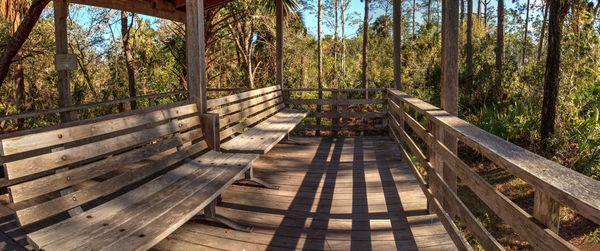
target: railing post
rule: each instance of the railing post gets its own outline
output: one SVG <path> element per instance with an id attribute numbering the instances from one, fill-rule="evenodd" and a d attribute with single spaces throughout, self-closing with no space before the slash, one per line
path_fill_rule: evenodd
<path id="1" fill-rule="evenodd" d="M 284 102 L 286 108 L 289 108 L 290 106 L 289 102 L 290 98 L 290 94 L 288 90 L 284 90 L 282 89 L 283 102 Z"/>
<path id="2" fill-rule="evenodd" d="M 432 169 L 428 172 L 436 172 L 441 173 L 441 168 L 443 167 L 443 163 L 440 157 L 436 153 L 434 147 L 434 142 L 427 142 L 427 156 L 430 162 Z M 435 184 L 434 179 L 431 178 L 432 174 L 428 173 L 427 176 L 427 181 L 431 190 L 433 197 L 437 197 L 438 192 L 437 188 L 437 184 Z M 437 139 L 439 131 L 435 123 L 428 117 L 428 131 Z M 432 209 L 436 207 L 432 203 L 431 199 L 428 203 L 428 211 L 431 213 L 435 213 L 434 209 Z"/>
<path id="3" fill-rule="evenodd" d="M 341 105 L 342 113 L 340 116 L 342 117 L 342 127 L 344 128 L 348 127 L 348 117 L 345 117 L 342 115 L 348 112 L 348 105 Z M 340 97 L 343 102 L 346 102 L 348 97 L 348 92 L 344 91 L 341 91 L 340 94 L 341 97 Z"/>
<path id="4" fill-rule="evenodd" d="M 536 188 L 534 195 L 534 212 L 533 216 L 553 232 L 558 233 L 559 229 L 559 222 L 560 204 L 556 201 L 540 190 Z"/>
<path id="5" fill-rule="evenodd" d="M 337 89 L 332 91 L 332 102 L 331 111 L 333 112 L 334 116 L 332 119 L 332 126 L 333 128 L 332 133 L 332 137 L 337 139 L 338 135 L 338 131 L 340 115 L 338 106 L 339 100 L 338 90 Z"/>

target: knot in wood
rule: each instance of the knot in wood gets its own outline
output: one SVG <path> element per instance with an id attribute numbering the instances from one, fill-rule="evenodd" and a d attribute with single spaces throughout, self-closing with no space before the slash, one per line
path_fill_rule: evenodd
<path id="1" fill-rule="evenodd" d="M 64 161 L 68 160 L 67 159 L 67 156 L 65 155 L 64 155 L 60 158 Z"/>
<path id="2" fill-rule="evenodd" d="M 62 134 L 58 134 L 58 138 L 60 139 L 64 137 L 63 136 Z"/>

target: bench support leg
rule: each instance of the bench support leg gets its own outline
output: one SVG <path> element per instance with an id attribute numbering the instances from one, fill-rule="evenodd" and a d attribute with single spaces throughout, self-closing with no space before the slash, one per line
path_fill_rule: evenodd
<path id="1" fill-rule="evenodd" d="M 307 145 L 304 143 L 302 143 L 297 141 L 290 138 L 289 133 L 287 133 L 285 138 L 283 142 L 281 143 L 288 144 L 303 145 Z"/>
<path id="2" fill-rule="evenodd" d="M 203 215 L 199 215 L 194 219 L 202 220 L 206 220 L 210 219 L 220 223 L 227 226 L 228 227 L 235 230 L 247 232 L 252 232 L 254 227 L 250 226 L 244 226 L 229 219 L 221 215 L 216 214 L 216 205 L 215 201 L 213 201 L 204 208 L 204 213 Z"/>
<path id="3" fill-rule="evenodd" d="M 252 167 L 247 171 L 246 170 L 245 175 L 244 179 L 237 180 L 234 184 L 238 184 L 241 182 L 251 182 L 263 187 L 270 189 L 272 189 L 279 190 L 279 186 L 272 185 L 260 179 L 255 177 L 253 174 L 253 169 Z"/>

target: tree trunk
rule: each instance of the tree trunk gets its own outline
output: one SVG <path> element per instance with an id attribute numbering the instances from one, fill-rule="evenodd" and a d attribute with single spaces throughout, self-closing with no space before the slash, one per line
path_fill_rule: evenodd
<path id="1" fill-rule="evenodd" d="M 432 20 L 430 19 L 431 13 L 431 1 L 433 0 L 428 0 L 427 3 L 427 11 L 426 13 L 427 19 L 426 18 L 427 22 L 428 23 Z"/>
<path id="2" fill-rule="evenodd" d="M 334 70 L 333 68 L 334 74 L 334 82 L 336 87 L 338 86 L 339 82 L 338 78 L 339 74 L 338 69 L 339 68 L 338 63 L 338 23 L 339 19 L 338 10 L 338 2 L 341 0 L 334 0 L 334 8 L 335 12 L 334 37 L 333 51 L 334 61 Z"/>
<path id="3" fill-rule="evenodd" d="M 477 16 L 480 22 L 481 18 L 481 7 L 482 5 L 481 0 L 478 0 L 478 3 Z"/>
<path id="4" fill-rule="evenodd" d="M 527 0 L 526 13 L 525 25 L 524 30 L 524 39 L 522 57 L 522 66 L 524 70 L 525 68 L 525 63 L 526 53 L 528 42 L 527 40 L 528 36 L 528 30 L 529 16 L 530 0 Z"/>
<path id="5" fill-rule="evenodd" d="M 483 21 L 484 27 L 487 27 L 487 23 L 488 17 L 487 13 L 488 7 L 489 2 L 486 0 L 484 0 L 483 4 L 484 6 Z"/>
<path id="6" fill-rule="evenodd" d="M 415 35 L 415 21 L 416 5 L 416 0 L 413 0 L 412 9 L 412 35 L 413 39 Z"/>
<path id="7" fill-rule="evenodd" d="M 561 56 L 562 22 L 561 13 L 561 0 L 548 0 L 549 9 L 548 38 L 548 48 L 547 52 L 546 65 L 544 89 L 541 122 L 540 132 L 542 141 L 546 142 L 554 132 L 554 128 L 556 115 L 556 111 L 559 83 L 559 72 Z"/>
<path id="8" fill-rule="evenodd" d="M 340 1 L 341 21 L 341 40 L 342 46 L 341 59 L 342 77 L 345 76 L 345 54 L 346 50 L 345 37 L 345 17 L 344 13 L 345 9 L 348 6 L 345 6 L 344 0 Z M 342 88 L 339 85 L 338 88 Z"/>
<path id="9" fill-rule="evenodd" d="M 13 59 L 21 48 L 23 44 L 26 40 L 37 22 L 42 12 L 50 0 L 33 0 L 33 1 L 24 18 L 16 32 L 10 39 L 6 45 L 5 49 L 0 59 L 0 87 L 5 79 L 8 73 L 11 64 Z"/>
<path id="10" fill-rule="evenodd" d="M 128 81 L 129 97 L 136 97 L 136 85 L 134 67 L 134 60 L 132 54 L 132 47 L 129 39 L 130 37 L 130 28 L 131 28 L 128 24 L 128 17 L 126 11 L 121 11 L 121 27 L 122 39 L 126 61 L 126 65 L 128 74 Z M 132 110 L 137 109 L 137 101 L 131 101 L 130 104 Z M 136 17 L 131 17 L 134 19 Z"/>
<path id="11" fill-rule="evenodd" d="M 545 35 L 545 33 L 548 15 L 548 11 L 549 5 L 548 1 L 545 1 L 545 9 L 544 9 L 542 26 L 540 34 L 539 42 L 538 47 L 537 61 L 540 62 L 542 53 Z"/>
<path id="12" fill-rule="evenodd" d="M 464 4 L 465 0 L 460 0 L 460 12 L 459 17 L 460 15 L 459 21 L 459 25 L 462 26 L 464 15 Z"/>
<path id="13" fill-rule="evenodd" d="M 503 75 L 503 66 L 504 44 L 504 0 L 498 0 L 497 14 L 498 18 L 497 23 L 497 28 L 496 51 L 496 74 L 495 84 L 493 88 L 493 93 L 495 93 L 498 100 L 501 98 L 500 95 L 502 87 Z"/>
<path id="14" fill-rule="evenodd" d="M 321 0 L 318 0 L 318 10 L 317 14 L 318 18 L 318 32 L 317 37 L 318 51 L 318 86 L 319 90 L 318 94 L 318 98 L 321 99 L 323 98 L 323 94 L 321 90 L 323 88 L 322 73 L 323 69 L 322 54 L 323 54 L 322 49 L 321 31 L 322 13 L 322 5 Z M 321 112 L 321 105 L 317 105 L 317 112 Z M 321 117 L 317 118 L 317 125 L 321 124 Z M 317 129 L 315 133 L 317 137 L 318 136 L 320 135 L 320 131 L 318 130 Z"/>
<path id="15" fill-rule="evenodd" d="M 473 21 L 472 17 L 473 11 L 472 9 L 473 5 L 473 0 L 467 0 L 467 27 L 466 49 L 465 47 L 466 55 L 466 72 L 467 74 L 465 84 L 463 89 L 464 91 L 464 95 L 466 98 L 468 104 L 471 104 L 471 94 L 473 83 L 473 57 L 472 34 L 472 29 Z"/>
<path id="16" fill-rule="evenodd" d="M 368 62 L 367 58 L 368 46 L 368 31 L 369 21 L 368 23 L 369 17 L 369 0 L 364 0 L 365 4 L 364 9 L 365 9 L 363 25 L 363 48 L 362 55 L 363 53 L 362 62 L 362 80 L 363 88 L 367 89 L 368 87 L 368 78 L 367 80 L 368 72 Z M 365 91 L 365 97 L 367 100 L 368 96 L 368 91 Z"/>

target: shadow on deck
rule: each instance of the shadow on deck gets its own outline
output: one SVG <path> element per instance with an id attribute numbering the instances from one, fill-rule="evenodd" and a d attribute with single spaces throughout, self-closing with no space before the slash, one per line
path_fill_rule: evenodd
<path id="1" fill-rule="evenodd" d="M 255 164 L 255 174 L 266 181 L 280 186 L 281 190 L 272 190 L 249 186 L 232 186 L 223 193 L 223 201 L 217 209 L 218 213 L 244 224 L 253 225 L 256 229 L 251 233 L 231 231 L 217 224 L 190 221 L 156 246 L 154 250 L 190 250 L 213 249 L 236 250 L 268 250 L 297 249 L 320 250 L 444 250 L 457 249 L 435 215 L 428 214 L 426 200 L 408 168 L 401 160 L 397 148 L 389 138 L 379 137 L 365 137 L 332 139 L 312 137 L 296 139 L 305 145 L 279 144 Z"/>

